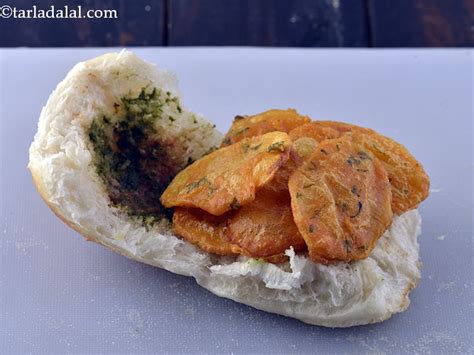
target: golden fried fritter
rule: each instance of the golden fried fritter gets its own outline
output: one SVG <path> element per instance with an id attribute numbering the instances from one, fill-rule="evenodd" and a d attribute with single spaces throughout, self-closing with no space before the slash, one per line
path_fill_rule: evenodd
<path id="1" fill-rule="evenodd" d="M 256 191 L 272 179 L 279 168 L 288 159 L 291 142 L 287 134 L 282 132 L 271 132 L 260 136 L 245 139 L 233 145 L 219 149 L 205 156 L 178 173 L 161 197 L 161 203 L 167 208 L 176 206 L 200 208 L 214 215 L 220 215 L 232 209 L 236 209 L 254 200 Z"/>
<path id="2" fill-rule="evenodd" d="M 294 109 L 282 110 L 278 110 L 271 110 L 251 116 L 236 116 L 230 129 L 224 138 L 222 146 L 225 146 L 233 144 L 245 138 L 257 136 L 274 131 L 289 132 L 295 128 L 310 121 L 309 117 L 299 115 Z"/>
<path id="3" fill-rule="evenodd" d="M 239 246 L 230 242 L 227 237 L 227 227 L 229 216 L 233 214 L 232 211 L 226 214 L 219 216 L 212 215 L 202 210 L 194 208 L 185 208 L 179 207 L 175 209 L 173 217 L 173 230 L 175 234 L 196 245 L 201 249 L 207 252 L 219 255 L 244 255 L 250 257 L 261 259 L 268 262 L 277 264 L 287 261 L 288 257 L 284 253 L 284 249 L 282 253 L 261 253 L 257 255 L 253 255 L 250 251 L 244 250 Z M 249 235 L 248 238 L 253 237 Z M 295 225 L 296 232 L 298 233 Z"/>
<path id="4" fill-rule="evenodd" d="M 173 219 L 174 230 L 179 235 L 208 252 L 223 255 L 243 255 L 276 263 L 287 261 L 284 251 L 292 245 L 296 251 L 308 250 L 310 258 L 314 261 L 323 263 L 358 260 L 369 256 L 377 241 L 391 223 L 393 212 L 400 214 L 418 205 L 428 195 L 429 180 L 420 163 L 400 144 L 369 129 L 335 121 L 317 121 L 309 123 L 309 118 L 298 115 L 294 110 L 271 110 L 255 116 L 236 118 L 220 149 L 195 162 L 177 175 L 160 198 L 165 207 L 177 207 Z"/>
<path id="5" fill-rule="evenodd" d="M 293 158 L 299 165 L 312 155 L 315 151 L 318 144 L 318 141 L 310 137 L 302 137 L 298 138 L 292 139 L 292 148 L 290 152 Z"/>
<path id="6" fill-rule="evenodd" d="M 298 127 L 289 133 L 292 140 L 302 137 L 310 137 L 320 142 L 326 139 L 331 139 L 346 135 L 351 136 L 354 142 L 362 146 L 378 158 L 382 163 L 388 175 L 392 188 L 392 208 L 394 213 L 401 214 L 406 211 L 415 208 L 428 196 L 430 183 L 429 179 L 422 166 L 410 153 L 403 145 L 370 129 L 335 121 L 316 121 Z"/>
<path id="7" fill-rule="evenodd" d="M 321 127 L 325 127 L 327 129 L 331 129 L 340 133 L 340 134 L 353 131 L 358 131 L 364 133 L 376 133 L 374 130 L 359 126 L 347 123 L 335 121 L 331 121 L 325 120 L 327 121 L 314 121 L 313 123 Z"/>
<path id="8" fill-rule="evenodd" d="M 178 208 L 175 209 L 173 217 L 173 229 L 175 233 L 193 244 L 197 245 L 203 250 L 210 253 L 214 253 L 220 255 L 237 255 L 241 253 L 241 249 L 236 245 L 231 244 L 227 241 L 225 236 L 226 222 L 226 216 L 214 216 L 199 209 L 187 208 Z"/>
<path id="9" fill-rule="evenodd" d="M 258 192 L 254 201 L 250 204 L 241 208 L 233 213 L 228 219 L 226 232 L 227 238 L 230 243 L 237 245 L 243 250 L 243 254 L 249 256 L 256 258 L 261 258 L 270 257 L 275 255 L 282 254 L 292 245 L 296 251 L 304 250 L 306 246 L 305 242 L 294 222 L 290 202 L 290 197 L 288 191 L 277 192 L 263 188 Z"/>
<path id="10" fill-rule="evenodd" d="M 316 151 L 289 179 L 289 188 L 294 219 L 307 244 L 310 258 L 315 261 L 323 263 L 338 261 L 348 261 L 366 258 L 371 252 L 379 238 L 391 223 L 392 217 L 390 184 L 384 167 L 368 150 L 356 144 L 348 137 L 322 141 Z"/>
<path id="11" fill-rule="evenodd" d="M 340 137 L 341 133 L 339 130 L 332 128 L 328 126 L 324 123 L 326 121 L 314 121 L 297 127 L 290 132 L 289 135 L 292 141 L 294 141 L 303 137 L 309 137 L 313 139 L 318 143 L 328 139 L 331 139 Z"/>
<path id="12" fill-rule="evenodd" d="M 351 136 L 353 141 L 368 150 L 376 157 L 380 160 L 387 172 L 391 186 L 392 194 L 392 206 L 393 212 L 399 215 L 406 211 L 417 207 L 429 194 L 430 181 L 422 166 L 409 152 L 404 146 L 391 139 L 378 134 L 366 134 L 355 131 L 345 134 Z"/>
<path id="13" fill-rule="evenodd" d="M 317 143 L 314 139 L 307 137 L 302 137 L 293 142 L 291 148 L 289 158 L 283 165 L 275 174 L 274 178 L 267 184 L 266 183 L 265 188 L 279 192 L 284 191 L 288 191 L 288 182 L 289 178 L 297 168 L 299 166 L 308 158 L 313 154 L 316 148 Z"/>

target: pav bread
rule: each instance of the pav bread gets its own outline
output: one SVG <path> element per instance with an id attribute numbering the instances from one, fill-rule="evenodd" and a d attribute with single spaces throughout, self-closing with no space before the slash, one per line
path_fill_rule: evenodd
<path id="1" fill-rule="evenodd" d="M 76 65 L 52 93 L 41 113 L 37 132 L 29 151 L 30 157 L 29 166 L 35 186 L 43 199 L 58 217 L 88 240 L 101 244 L 132 259 L 179 274 L 194 277 L 198 284 L 216 294 L 259 309 L 295 318 L 307 323 L 329 327 L 346 327 L 383 321 L 395 313 L 403 311 L 409 306 L 409 294 L 421 278 L 417 238 L 421 230 L 421 218 L 416 209 L 397 215 L 367 258 L 351 262 L 338 262 L 327 265 L 311 261 L 305 254 L 296 253 L 292 247 L 286 250 L 287 262 L 276 264 L 240 255 L 221 256 L 209 253 L 173 234 L 168 211 L 154 203 L 172 178 L 184 167 L 220 146 L 223 138 L 212 123 L 183 107 L 175 76 L 142 60 L 129 51 L 104 55 Z M 135 164 L 129 157 L 144 154 L 142 149 L 130 149 L 120 162 L 106 160 L 97 152 L 103 135 L 112 132 L 117 138 L 113 143 L 119 147 L 138 140 L 153 150 L 153 156 L 137 167 L 144 175 L 125 174 L 128 164 Z M 141 120 L 129 125 L 129 115 L 138 112 Z M 142 216 L 144 211 L 155 213 L 152 221 Z M 107 152 L 116 153 L 113 146 L 106 146 Z M 155 181 L 157 185 L 152 187 L 150 181 Z"/>

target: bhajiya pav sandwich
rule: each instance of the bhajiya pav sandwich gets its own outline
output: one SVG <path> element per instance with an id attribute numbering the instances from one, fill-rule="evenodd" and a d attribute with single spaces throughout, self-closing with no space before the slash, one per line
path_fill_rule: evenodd
<path id="1" fill-rule="evenodd" d="M 421 220 L 416 208 L 429 194 L 429 179 L 421 165 L 401 144 L 370 129 L 342 122 L 313 120 L 293 110 L 271 110 L 257 114 L 236 116 L 227 134 L 222 136 L 211 122 L 183 106 L 174 75 L 142 60 L 132 53 L 124 51 L 105 55 L 76 65 L 54 91 L 42 111 L 37 133 L 31 146 L 29 167 L 39 194 L 59 218 L 86 238 L 133 259 L 183 275 L 194 277 L 198 284 L 218 295 L 267 311 L 289 316 L 311 324 L 332 327 L 345 327 L 382 321 L 409 307 L 408 295 L 420 279 L 418 242 Z"/>

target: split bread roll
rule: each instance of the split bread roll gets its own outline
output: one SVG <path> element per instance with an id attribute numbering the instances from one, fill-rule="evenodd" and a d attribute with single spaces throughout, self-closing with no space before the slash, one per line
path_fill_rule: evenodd
<path id="1" fill-rule="evenodd" d="M 180 106 L 180 97 L 174 75 L 145 62 L 129 51 L 104 55 L 76 65 L 51 95 L 41 114 L 37 133 L 31 146 L 29 168 L 38 191 L 55 214 L 87 239 L 101 244 L 127 257 L 183 275 L 194 277 L 199 284 L 217 295 L 267 311 L 295 318 L 311 324 L 332 327 L 345 327 L 383 321 L 395 313 L 405 310 L 409 304 L 408 294 L 416 285 L 420 277 L 417 237 L 420 233 L 421 218 L 416 209 L 395 217 L 391 226 L 379 240 L 375 249 L 367 259 L 355 262 L 324 265 L 312 262 L 304 255 L 296 255 L 292 249 L 287 250 L 289 262 L 277 265 L 243 257 L 221 257 L 207 253 L 173 234 L 169 220 L 163 217 L 148 225 L 135 215 L 111 202 L 110 191 L 94 165 L 95 151 L 91 142 L 91 124 L 99 117 L 113 117 L 121 107 L 121 97 L 136 98 L 146 89 L 150 93 L 152 89 L 173 98 L 160 106 L 161 114 L 169 119 L 156 122 L 154 131 L 160 139 L 169 142 L 169 154 L 181 169 L 188 161 L 197 159 L 221 143 L 222 136 L 208 121 Z"/>

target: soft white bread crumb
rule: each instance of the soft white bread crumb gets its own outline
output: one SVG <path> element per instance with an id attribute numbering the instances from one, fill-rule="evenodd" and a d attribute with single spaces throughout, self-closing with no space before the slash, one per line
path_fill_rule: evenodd
<path id="1" fill-rule="evenodd" d="M 30 167 L 36 187 L 45 201 L 60 218 L 88 239 L 104 245 L 130 258 L 180 274 L 195 277 L 199 284 L 218 295 L 268 311 L 296 318 L 308 323 L 332 327 L 342 327 L 381 321 L 405 309 L 409 303 L 408 294 L 420 278 L 417 237 L 420 232 L 421 219 L 417 211 L 411 211 L 395 218 L 391 227 L 379 241 L 371 256 L 363 261 L 325 266 L 311 262 L 304 256 L 295 256 L 290 249 L 291 265 L 277 266 L 243 258 L 236 259 L 211 255 L 172 235 L 167 223 L 156 224 L 151 229 L 147 229 L 123 212 L 111 207 L 107 192 L 91 163 L 93 155 L 87 131 L 93 119 L 100 115 L 113 113 L 115 100 L 126 95 L 138 94 L 143 87 L 151 85 L 179 97 L 175 76 L 143 61 L 129 51 L 105 55 L 76 65 L 51 95 L 41 114 L 37 133 L 30 149 Z M 201 156 L 210 148 L 220 143 L 221 135 L 203 118 L 183 108 L 182 114 L 171 124 L 167 123 L 166 133 L 177 139 L 184 136 L 193 142 L 186 150 L 186 156 L 195 159 Z M 199 121 L 199 129 L 192 125 L 193 117 Z"/>

